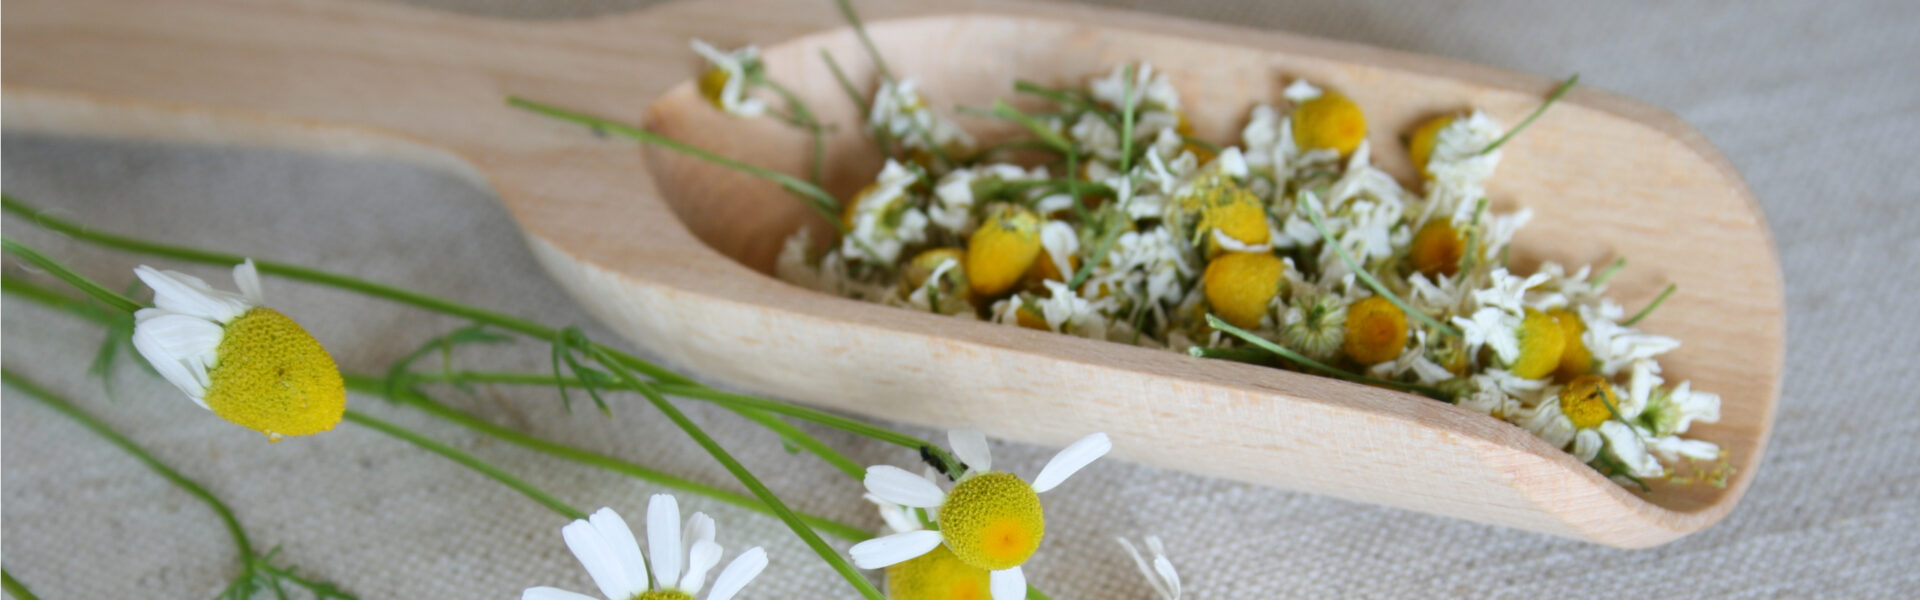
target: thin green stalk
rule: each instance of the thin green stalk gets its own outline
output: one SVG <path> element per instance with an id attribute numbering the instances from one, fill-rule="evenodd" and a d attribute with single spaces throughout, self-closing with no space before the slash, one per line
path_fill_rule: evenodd
<path id="1" fill-rule="evenodd" d="M 848 0 L 836 0 L 843 15 L 854 30 L 874 63 L 877 71 L 885 82 L 893 82 L 894 78 L 890 70 L 866 31 L 862 22 Z"/>
<path id="2" fill-rule="evenodd" d="M 1633 326 L 1649 315 L 1673 294 L 1677 291 L 1677 284 L 1669 284 L 1650 304 L 1627 320 L 1622 322 L 1621 325 L 1630 327 Z"/>
<path id="3" fill-rule="evenodd" d="M 509 105 L 561 120 L 576 123 L 648 144 L 661 146 L 692 157 L 735 170 L 772 182 L 801 198 L 844 232 L 844 225 L 839 220 L 841 208 L 838 201 L 816 185 L 789 175 L 722 156 L 663 135 L 604 118 L 510 95 L 507 100 Z"/>
<path id="4" fill-rule="evenodd" d="M 783 85 L 761 76 L 760 81 L 783 99 L 794 113 L 794 117 L 800 121 L 796 124 L 807 129 L 811 138 L 812 152 L 810 159 L 810 182 L 817 187 L 823 185 L 824 140 L 823 135 L 823 126 L 802 100 L 795 94 Z"/>
<path id="5" fill-rule="evenodd" d="M 622 367 L 603 351 L 589 350 L 592 356 L 613 371 L 614 375 L 639 391 L 646 399 L 671 420 L 746 487 L 799 537 L 864 597 L 870 600 L 885 600 L 883 596 L 866 577 L 859 573 L 792 510 L 714 440 L 675 407 L 656 389 L 635 377 L 631 372 Z"/>
<path id="6" fill-rule="evenodd" d="M 1241 347 L 1237 348 L 1213 348 L 1197 346 L 1189 347 L 1188 354 L 1194 357 L 1226 360 L 1264 366 L 1269 366 L 1273 364 L 1274 353 L 1260 348 Z"/>
<path id="7" fill-rule="evenodd" d="M 1559 85 L 1537 109 L 1530 114 L 1520 123 L 1482 150 L 1477 154 L 1486 154 L 1498 148 L 1531 124 L 1539 117 L 1553 104 L 1571 89 L 1579 79 L 1577 72 Z"/>
<path id="8" fill-rule="evenodd" d="M 440 455 L 489 477 L 527 496 L 568 519 L 586 519 L 587 514 L 569 505 L 548 493 L 489 463 L 470 454 L 402 427 L 348 408 L 344 416 L 345 420 L 376 430 Z"/>
<path id="9" fill-rule="evenodd" d="M 1299 204 L 1325 242 L 1352 272 L 1379 296 L 1384 297 L 1405 313 L 1414 317 L 1432 328 L 1438 333 L 1452 337 L 1461 337 L 1461 332 L 1436 320 L 1423 312 L 1416 310 L 1409 304 L 1388 289 L 1369 272 L 1364 269 L 1333 237 L 1324 224 L 1319 212 L 1305 198 Z"/>
<path id="10" fill-rule="evenodd" d="M 0 368 L 0 377 L 5 384 L 25 393 L 79 423 L 96 434 L 127 452 L 172 483 L 209 506 L 222 522 L 234 541 L 242 566 L 247 565 L 254 555 L 250 540 L 230 508 L 206 489 L 160 461 L 135 443 L 68 400 L 5 368 Z"/>
<path id="11" fill-rule="evenodd" d="M 532 321 L 346 275 L 269 260 L 254 260 L 260 272 L 348 290 L 499 327 L 538 339 L 552 339 L 557 330 Z M 189 247 L 157 243 L 126 236 L 96 231 L 28 206 L 9 195 L 2 195 L 0 204 L 4 209 L 32 220 L 41 227 L 67 235 L 76 240 L 131 252 L 197 263 L 231 266 L 244 262 L 246 258 L 238 255 Z M 678 383 L 693 383 L 692 379 L 639 358 L 611 348 L 606 348 L 626 366 L 657 380 Z"/>
<path id="12" fill-rule="evenodd" d="M 3 587 L 5 592 L 17 600 L 39 600 L 37 596 L 16 579 L 8 572 L 4 568 L 0 568 L 0 587 Z"/>
<path id="13" fill-rule="evenodd" d="M 740 408 L 729 408 L 734 412 L 765 427 L 781 438 L 808 452 L 817 456 L 830 465 L 856 481 L 864 480 L 865 468 L 845 456 L 813 436 L 776 416 L 759 411 Z"/>
<path id="14" fill-rule="evenodd" d="M 1101 262 L 1122 233 L 1122 228 L 1109 222 L 1109 229 L 1103 236 L 1093 252 L 1074 274 L 1072 278 L 1068 283 L 1068 288 L 1077 290 L 1091 275 L 1093 269 Z"/>
<path id="15" fill-rule="evenodd" d="M 400 403 L 417 408 L 428 414 L 501 440 L 562 459 L 622 474 L 665 487 L 700 495 L 725 503 L 770 515 L 772 511 L 752 497 L 714 487 L 613 457 L 550 441 L 491 423 L 469 413 L 452 408 L 419 394 L 399 389 L 390 394 L 384 378 L 357 374 L 343 374 L 349 390 L 359 393 L 388 397 Z M 819 530 L 850 541 L 863 541 L 873 536 L 860 527 L 813 515 L 801 514 L 801 519 Z"/>
<path id="16" fill-rule="evenodd" d="M 82 299 L 68 296 L 18 277 L 0 278 L 0 290 L 47 306 L 65 312 L 88 319 L 104 323 L 110 320 L 111 316 L 101 307 Z"/>
<path id="17" fill-rule="evenodd" d="M 137 311 L 144 306 L 110 290 L 30 247 L 9 238 L 0 238 L 0 247 L 7 253 L 17 256 L 42 269 L 113 308 L 129 312 Z"/>
<path id="18" fill-rule="evenodd" d="M 984 111 L 977 109 L 962 109 L 962 111 L 1005 119 L 1019 125 L 1047 145 L 1050 150 L 1065 155 L 1073 152 L 1073 144 L 1059 133 L 1037 119 L 1013 107 L 1002 100 L 996 100 L 992 108 Z"/>
<path id="19" fill-rule="evenodd" d="M 1137 69 L 1137 64 L 1129 64 L 1124 70 L 1122 119 L 1121 136 L 1121 174 L 1127 174 L 1131 173 L 1133 138 L 1133 133 L 1136 109 L 1136 104 L 1134 80 Z"/>
<path id="20" fill-rule="evenodd" d="M 1445 400 L 1445 393 L 1437 388 L 1429 386 L 1384 380 L 1347 372 L 1308 357 L 1239 328 L 1210 313 L 1206 317 L 1209 325 L 1219 330 L 1226 332 L 1265 350 L 1295 362 L 1340 378 L 1359 383 L 1389 387 L 1394 389 L 1419 393 L 1437 399 Z"/>
<path id="21" fill-rule="evenodd" d="M 1589 285 L 1595 288 L 1604 285 L 1627 265 L 1627 259 L 1623 257 L 1619 257 L 1611 264 L 1591 279 Z"/>
<path id="22" fill-rule="evenodd" d="M 831 54 L 826 49 L 820 49 L 820 55 L 831 71 L 840 87 L 849 97 L 855 106 L 860 107 L 860 119 L 865 120 L 870 113 L 871 107 L 864 97 L 857 90 L 850 79 Z"/>

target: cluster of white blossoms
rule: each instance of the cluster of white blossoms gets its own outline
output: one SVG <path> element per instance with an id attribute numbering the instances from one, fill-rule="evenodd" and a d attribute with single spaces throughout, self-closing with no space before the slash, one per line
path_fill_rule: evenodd
<path id="1" fill-rule="evenodd" d="M 932 159 L 911 145 L 888 161 L 877 179 L 846 205 L 846 234 L 822 253 L 807 230 L 790 239 L 778 263 L 779 276 L 814 289 L 895 306 L 1104 340 L 1318 371 L 1335 370 L 1435 396 L 1520 426 L 1622 481 L 1668 478 L 1694 461 L 1725 461 L 1712 443 L 1680 437 L 1692 423 L 1717 420 L 1719 399 L 1683 383 L 1666 388 L 1656 359 L 1679 341 L 1635 330 L 1622 307 L 1603 296 L 1611 273 L 1547 263 L 1528 275 L 1507 268 L 1508 245 L 1532 212 L 1492 213 L 1487 208 L 1487 184 L 1501 160 L 1502 125 L 1480 110 L 1441 115 L 1418 125 L 1404 148 L 1419 174 L 1413 189 L 1375 165 L 1366 117 L 1355 101 L 1331 89 L 1296 80 L 1282 94 L 1284 102 L 1252 107 L 1237 146 L 1217 147 L 1193 137 L 1169 76 L 1146 65 L 1124 65 L 1077 88 L 1037 88 L 1059 104 L 1058 111 L 1021 116 L 1050 160 L 1029 165 L 994 161 L 1002 155 L 987 151 L 973 162 Z M 902 140 L 965 140 L 907 84 L 882 86 L 871 124 Z M 1284 357 L 1256 346 L 1251 337 L 1282 347 Z"/>

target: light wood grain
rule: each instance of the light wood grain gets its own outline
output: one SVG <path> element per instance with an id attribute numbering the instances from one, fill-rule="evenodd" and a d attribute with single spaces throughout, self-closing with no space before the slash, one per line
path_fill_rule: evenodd
<path id="1" fill-rule="evenodd" d="M 892 420 L 935 426 L 975 425 L 1000 438 L 1059 445 L 1095 429 L 1112 433 L 1118 455 L 1138 462 L 1627 547 L 1656 545 L 1707 527 L 1731 511 L 1753 477 L 1772 422 L 1784 345 L 1781 275 L 1763 218 L 1739 176 L 1694 130 L 1666 112 L 1589 88 L 1576 90 L 1511 145 L 1491 191 L 1497 209 L 1531 206 L 1539 217 L 1515 240 L 1515 263 L 1632 261 L 1612 295 L 1637 307 L 1670 281 L 1682 288 L 1644 327 L 1686 341 L 1662 363 L 1669 379 L 1723 394 L 1723 420 L 1694 432 L 1727 448 L 1738 471 L 1727 488 L 1658 485 L 1650 494 L 1630 493 L 1514 426 L 1431 400 L 1304 375 L 880 307 L 801 290 L 765 276 L 781 238 L 812 218 L 798 202 L 769 185 L 665 152 L 648 151 L 509 108 L 501 100 L 515 94 L 639 123 L 729 155 L 799 174 L 805 140 L 773 122 L 732 120 L 701 104 L 686 81 L 699 65 L 684 40 L 697 35 L 723 46 L 760 42 L 773 76 L 791 85 L 840 130 L 830 140 L 830 188 L 843 194 L 871 176 L 878 159 L 855 134 L 858 119 L 815 55 L 828 48 L 863 82 L 872 69 L 828 6 L 752 0 L 667 5 L 628 15 L 559 24 L 495 21 L 356 2 L 200 0 L 14 0 L 4 22 L 5 126 L 42 131 L 282 146 L 383 156 L 457 169 L 496 190 L 551 275 L 615 330 L 689 372 L 761 393 Z M 1348 44 L 1126 13 L 1046 5 L 910 2 L 863 5 L 876 40 L 898 72 L 916 74 L 938 105 L 981 105 L 1008 94 L 1014 77 L 1070 84 L 1125 60 L 1147 60 L 1172 73 L 1200 136 L 1230 143 L 1252 102 L 1274 98 L 1288 79 L 1303 76 L 1343 90 L 1368 112 L 1377 162 L 1403 178 L 1411 172 L 1394 139 L 1425 116 L 1474 105 L 1510 123 L 1535 106 L 1553 82 L 1484 67 Z"/>

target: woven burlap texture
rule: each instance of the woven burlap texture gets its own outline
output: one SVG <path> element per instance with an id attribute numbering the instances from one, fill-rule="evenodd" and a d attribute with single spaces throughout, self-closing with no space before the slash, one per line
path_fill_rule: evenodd
<path id="1" fill-rule="evenodd" d="M 1787 281 L 1789 340 L 1784 388 L 1770 450 L 1746 499 L 1723 523 L 1667 546 L 1629 551 L 1113 462 L 1098 464 L 1049 495 L 1047 549 L 1027 566 L 1030 579 L 1062 599 L 1152 597 L 1112 538 L 1162 535 L 1192 598 L 1353 597 L 1912 597 L 1920 593 L 1920 535 L 1920 412 L 1915 409 L 1919 277 L 1907 264 L 1920 256 L 1920 171 L 1907 164 L 1920 148 L 1919 5 L 1910 2 L 1557 4 L 1530 3 L 1228 2 L 1133 7 L 1457 58 L 1554 77 L 1578 71 L 1585 82 L 1672 110 L 1704 132 L 1744 174 L 1769 217 Z M 124 360 L 107 390 L 84 374 L 103 330 L 9 297 L 4 310 L 4 364 L 71 397 L 232 504 L 259 546 L 368 598 L 511 598 L 535 584 L 594 590 L 558 536 L 562 519 L 515 492 L 444 460 L 359 426 L 272 446 L 191 406 L 177 391 Z M 616 340 L 549 282 L 490 193 L 457 176 L 395 164 L 271 151 L 8 135 L 3 142 L 7 192 L 103 229 L 281 259 L 392 283 Z M 199 598 L 211 596 L 233 575 L 232 546 L 209 510 L 114 447 L 11 389 L 4 401 L 3 559 L 6 569 L 46 598 Z M 623 399 L 609 420 L 590 410 L 565 412 L 552 390 L 481 386 L 473 396 L 442 389 L 439 397 L 498 422 L 732 488 L 728 475 L 655 412 Z M 464 323 L 337 291 L 268 278 L 269 301 L 305 324 L 350 372 L 379 372 L 420 342 Z M 637 523 L 653 486 L 522 451 L 411 411 L 357 395 L 352 405 L 475 453 L 586 509 L 611 505 Z M 844 477 L 726 412 L 690 402 L 684 407 L 797 508 L 878 528 L 879 522 Z M 850 597 L 847 586 L 771 518 L 682 494 L 682 506 L 714 514 L 729 552 L 765 545 L 774 562 L 745 598 Z M 102 251 L 7 219 L 5 235 L 30 243 L 117 288 L 145 258 Z M 636 2 L 549 3 L 421 1 L 468 12 L 549 18 L 621 10 Z M 546 369 L 546 349 L 531 345 L 464 353 L 463 364 L 530 370 Z M 814 432 L 863 463 L 909 464 L 914 457 L 888 446 L 817 428 Z M 996 466 L 1032 474 L 1053 450 L 995 443 Z M 155 262 L 231 287 L 226 270 Z M 6 276 L 45 278 L 8 259 Z"/>

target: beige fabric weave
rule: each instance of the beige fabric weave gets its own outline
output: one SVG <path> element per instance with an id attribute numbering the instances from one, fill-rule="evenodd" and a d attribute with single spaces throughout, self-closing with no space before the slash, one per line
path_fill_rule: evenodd
<path id="1" fill-rule="evenodd" d="M 1192 598 L 1678 596 L 1897 598 L 1919 596 L 1920 422 L 1915 259 L 1920 259 L 1920 75 L 1920 4 L 1906 2 L 1793 3 L 1275 2 L 1232 0 L 1141 8 L 1459 58 L 1554 77 L 1578 71 L 1585 82 L 1671 109 L 1703 131 L 1743 172 L 1769 215 L 1788 283 L 1789 361 L 1771 450 L 1743 504 L 1722 524 L 1665 547 L 1628 551 L 1117 463 L 1099 463 L 1048 496 L 1048 545 L 1028 567 L 1030 580 L 1060 598 L 1150 598 L 1150 593 L 1111 538 L 1162 535 Z M 516 493 L 444 460 L 350 423 L 329 435 L 270 445 L 197 409 L 166 384 L 124 361 L 108 394 L 84 373 L 102 330 L 9 297 L 4 308 L 4 364 L 70 396 L 232 504 L 262 549 L 281 545 L 283 558 L 368 598 L 512 598 L 532 584 L 594 590 L 559 538 L 560 518 Z M 102 228 L 347 272 L 556 324 L 579 324 L 598 340 L 616 341 L 548 282 L 491 196 L 454 176 L 388 164 L 260 151 L 7 135 L 3 141 L 7 192 Z M 45 598 L 209 598 L 233 575 L 232 546 L 206 507 L 73 423 L 10 389 L 5 395 L 0 490 L 5 568 Z M 567 414 L 551 390 L 484 387 L 473 397 L 442 389 L 440 397 L 501 423 L 736 489 L 724 472 L 650 409 L 621 400 L 611 421 L 589 409 Z M 419 342 L 463 323 L 344 293 L 267 278 L 268 300 L 306 325 L 350 372 L 379 372 Z M 414 427 L 485 458 L 585 509 L 611 505 L 638 524 L 652 486 L 524 452 L 414 412 L 354 396 L 356 408 Z M 686 402 L 687 409 L 797 508 L 875 527 L 880 523 L 847 480 L 817 461 L 785 453 L 774 437 L 712 407 Z M 774 519 L 684 495 L 683 506 L 713 513 L 729 554 L 763 544 L 774 561 L 744 598 L 847 597 L 852 593 Z M 3 229 L 117 288 L 143 258 L 86 247 L 9 218 Z M 415 0 L 480 13 L 551 17 L 606 12 L 637 3 Z M 915 457 L 891 447 L 816 428 L 824 439 L 864 463 L 909 464 Z M 467 352 L 466 364 L 534 371 L 547 367 L 544 347 Z M 1031 474 L 1053 450 L 996 444 L 996 465 Z M 225 270 L 156 262 L 231 287 Z M 8 258 L 6 277 L 37 277 Z"/>

